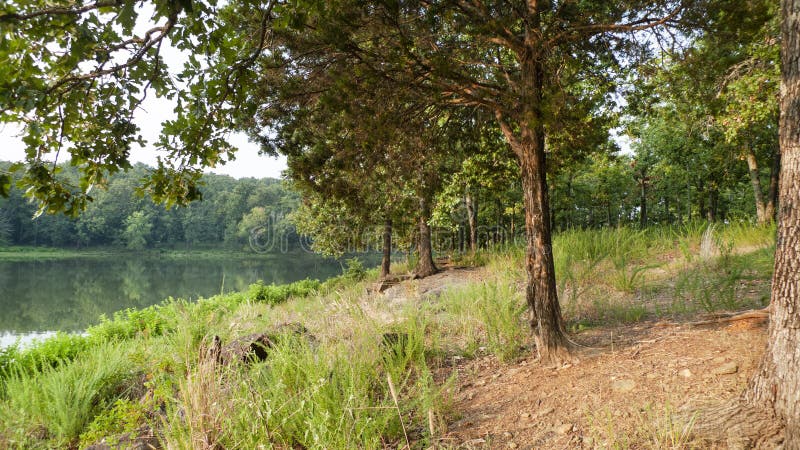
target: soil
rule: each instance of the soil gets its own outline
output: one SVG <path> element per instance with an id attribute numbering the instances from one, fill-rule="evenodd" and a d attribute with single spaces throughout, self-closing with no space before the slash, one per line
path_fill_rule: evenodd
<path id="1" fill-rule="evenodd" d="M 531 357 L 508 365 L 500 364 L 492 355 L 456 364 L 458 380 L 453 397 L 453 409 L 458 416 L 438 440 L 441 447 L 471 449 L 506 448 L 534 449 L 609 448 L 682 448 L 686 444 L 684 432 L 690 430 L 695 411 L 708 403 L 733 399 L 741 393 L 754 370 L 765 345 L 766 328 L 762 320 L 744 320 L 701 328 L 686 324 L 644 323 L 631 326 L 597 328 L 572 336 L 575 341 L 590 348 L 582 348 L 577 352 L 578 362 L 558 368 L 543 367 Z M 710 448 L 709 444 L 699 444 L 701 448 Z"/>

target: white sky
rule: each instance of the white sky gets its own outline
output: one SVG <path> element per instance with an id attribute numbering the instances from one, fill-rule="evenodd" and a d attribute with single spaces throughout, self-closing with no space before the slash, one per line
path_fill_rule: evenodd
<path id="1" fill-rule="evenodd" d="M 277 158 L 258 155 L 258 145 L 249 142 L 244 134 L 232 134 L 229 138 L 229 142 L 239 148 L 235 160 L 228 163 L 205 171 L 221 174 L 225 174 L 237 178 L 249 177 L 262 178 L 266 177 L 281 178 L 281 173 L 286 167 L 286 161 L 284 157 Z M 141 128 L 141 132 L 147 142 L 154 143 L 160 130 L 161 122 L 171 117 L 172 107 L 168 101 L 147 101 L 144 108 L 138 115 L 136 122 Z M 0 160 L 17 162 L 24 159 L 24 144 L 19 136 L 20 128 L 10 124 L 0 124 Z M 131 162 L 141 162 L 155 167 L 157 152 L 151 145 L 143 148 L 135 144 L 131 152 Z"/>

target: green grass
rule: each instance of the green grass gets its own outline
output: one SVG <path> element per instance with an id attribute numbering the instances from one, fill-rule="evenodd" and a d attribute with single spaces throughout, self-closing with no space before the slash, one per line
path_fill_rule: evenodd
<path id="1" fill-rule="evenodd" d="M 38 447 L 39 442 L 31 441 L 32 434 L 47 438 L 47 445 L 62 447 L 75 443 L 83 431 L 93 419 L 125 394 L 124 384 L 133 377 L 133 368 L 126 350 L 118 345 L 105 345 L 88 350 L 73 361 L 53 367 L 48 366 L 32 372 L 12 371 L 5 379 L 6 388 L 0 410 L 0 423 L 14 434 L 13 441 L 21 447 Z"/>

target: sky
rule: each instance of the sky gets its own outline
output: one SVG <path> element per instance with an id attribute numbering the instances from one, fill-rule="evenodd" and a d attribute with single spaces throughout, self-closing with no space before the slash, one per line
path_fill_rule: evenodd
<path id="1" fill-rule="evenodd" d="M 235 178 L 251 177 L 260 178 L 268 177 L 273 178 L 281 178 L 281 173 L 286 167 L 286 161 L 284 157 L 277 158 L 258 155 L 258 145 L 249 142 L 246 136 L 242 134 L 231 134 L 228 141 L 240 149 L 236 154 L 236 159 L 218 167 L 206 170 L 206 172 L 229 175 Z M 154 100 L 147 101 L 135 120 L 140 127 L 145 140 L 151 143 L 155 141 L 160 130 L 161 122 L 171 117 L 172 108 L 169 102 Z M 24 144 L 19 136 L 20 128 L 11 124 L 0 124 L 0 160 L 17 162 L 24 159 Z M 150 145 L 143 148 L 135 144 L 131 151 L 131 162 L 141 162 L 152 166 L 156 165 L 157 150 Z"/>

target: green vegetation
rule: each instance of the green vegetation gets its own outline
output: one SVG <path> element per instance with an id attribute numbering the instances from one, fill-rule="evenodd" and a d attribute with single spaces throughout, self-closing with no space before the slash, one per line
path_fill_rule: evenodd
<path id="1" fill-rule="evenodd" d="M 104 439 L 109 443 L 154 431 L 155 438 L 170 448 L 242 448 L 298 446 L 321 449 L 370 448 L 405 444 L 406 435 L 414 448 L 427 448 L 441 426 L 456 417 L 447 392 L 456 379 L 441 375 L 453 357 L 472 358 L 491 354 L 505 364 L 530 351 L 524 301 L 519 287 L 524 278 L 521 247 L 512 247 L 478 253 L 485 264 L 483 279 L 448 289 L 437 297 L 411 295 L 388 322 L 372 305 L 386 301 L 363 294 L 367 285 L 377 280 L 377 273 L 352 261 L 342 276 L 323 282 L 305 280 L 285 285 L 253 284 L 248 290 L 191 302 L 169 299 L 157 306 L 122 311 L 88 329 L 84 335 L 61 334 L 25 349 L 11 347 L 0 352 L 0 447 L 19 448 L 85 447 Z M 774 228 L 735 224 L 723 227 L 693 226 L 565 232 L 555 237 L 556 260 L 564 276 L 557 281 L 562 289 L 579 293 L 564 295 L 567 321 L 572 330 L 649 320 L 682 320 L 697 312 L 736 309 L 762 305 L 768 289 Z M 240 336 L 267 330 L 276 340 L 264 362 L 219 365 L 209 352 L 215 335 L 225 343 Z M 614 419 L 592 411 L 588 420 L 596 435 L 617 441 L 678 442 L 685 440 L 684 425 L 668 422 L 669 428 L 643 427 L 642 436 L 614 436 Z M 613 275 L 640 271 L 634 287 L 620 285 Z M 309 330 L 307 335 L 285 324 L 300 321 Z M 716 243 L 702 254 L 709 240 Z"/>
<path id="2" fill-rule="evenodd" d="M 299 248 L 298 237 L 286 216 L 298 206 L 298 196 L 278 179 L 245 179 L 237 180 L 227 176 L 208 174 L 203 177 L 203 200 L 185 208 L 165 209 L 137 192 L 140 181 L 151 169 L 139 163 L 126 171 L 113 175 L 104 188 L 93 193 L 93 200 L 81 216 L 43 215 L 33 219 L 37 209 L 36 205 L 29 202 L 23 190 L 15 187 L 10 190 L 7 198 L 0 197 L 0 258 L 14 258 L 14 254 L 48 257 L 61 257 L 86 252 L 103 254 L 128 249 L 133 251 L 157 248 L 166 252 L 194 250 L 239 251 L 250 248 L 250 232 L 260 227 L 269 227 L 271 234 L 261 239 L 257 250 L 267 252 L 283 251 Z M 78 173 L 74 167 L 64 163 L 60 175 L 70 183 L 77 184 Z M 11 163 L 0 161 L 0 174 L 8 169 Z M 45 246 L 61 249 L 41 249 Z"/>

